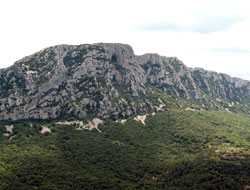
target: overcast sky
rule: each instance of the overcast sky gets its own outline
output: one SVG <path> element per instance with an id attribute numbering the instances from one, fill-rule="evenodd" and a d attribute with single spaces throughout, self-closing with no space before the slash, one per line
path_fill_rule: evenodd
<path id="1" fill-rule="evenodd" d="M 250 80 L 250 0 L 244 0 L 128 0 L 13 0 L 1 0 L 0 5 L 0 68 L 4 68 L 9 66 L 23 57 L 34 53 L 47 47 L 60 44 L 79 44 L 105 42 L 125 43 L 131 45 L 137 55 L 148 53 L 156 53 L 166 56 L 173 56 L 177 57 L 190 67 L 201 67 L 210 70 L 226 73 L 233 76 Z"/>

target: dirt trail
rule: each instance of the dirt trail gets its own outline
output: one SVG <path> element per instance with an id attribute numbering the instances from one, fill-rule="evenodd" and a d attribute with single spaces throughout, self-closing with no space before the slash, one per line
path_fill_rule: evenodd
<path id="1" fill-rule="evenodd" d="M 141 115 L 143 116 L 138 115 L 138 116 L 134 118 L 134 120 L 139 121 L 143 124 L 146 125 L 145 121 L 147 117 L 147 115 Z"/>
<path id="2" fill-rule="evenodd" d="M 103 124 L 103 121 L 98 118 L 94 118 L 93 120 L 88 122 L 88 124 L 84 125 L 83 121 L 77 121 L 79 120 L 74 121 L 70 121 L 58 122 L 55 124 L 62 125 L 73 125 L 75 124 L 79 126 L 75 129 L 77 130 L 83 130 L 83 129 L 87 130 L 91 130 L 96 129 L 100 134 L 101 132 L 101 131 L 98 127 L 99 124 Z"/>
<path id="3" fill-rule="evenodd" d="M 12 133 L 14 128 L 14 125 L 9 125 L 11 126 L 5 126 L 7 132 L 8 132 Z"/>
<path id="4" fill-rule="evenodd" d="M 45 132 L 51 133 L 51 129 L 47 127 L 42 126 L 41 134 L 42 132 L 42 134 L 47 133 Z"/>

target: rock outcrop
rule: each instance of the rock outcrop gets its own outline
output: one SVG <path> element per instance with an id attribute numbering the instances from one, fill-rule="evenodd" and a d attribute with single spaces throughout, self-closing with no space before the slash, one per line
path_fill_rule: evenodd
<path id="1" fill-rule="evenodd" d="M 48 48 L 17 61 L 14 65 L 6 69 L 0 69 L 0 120 L 39 119 L 56 118 L 71 115 L 81 118 L 89 114 L 94 114 L 98 117 L 103 118 L 109 118 L 126 117 L 136 113 L 151 111 L 155 110 L 155 102 L 150 97 L 154 92 L 154 87 L 164 93 L 173 95 L 197 102 L 203 102 L 207 107 L 210 103 L 216 105 L 220 99 L 220 104 L 227 103 L 244 106 L 243 112 L 249 113 L 250 101 L 250 82 L 226 75 L 197 68 L 188 68 L 181 61 L 174 57 L 166 57 L 155 54 L 147 54 L 140 56 L 135 56 L 133 50 L 129 45 L 119 44 L 88 44 L 75 46 L 69 45 L 61 45 Z"/>

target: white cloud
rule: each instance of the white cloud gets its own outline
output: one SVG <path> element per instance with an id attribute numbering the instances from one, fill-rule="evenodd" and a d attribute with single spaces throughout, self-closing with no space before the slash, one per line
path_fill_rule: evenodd
<path id="1" fill-rule="evenodd" d="M 137 29 L 146 30 L 171 30 L 177 32 L 184 32 L 189 31 L 207 34 L 215 32 L 224 31 L 230 29 L 234 24 L 243 20 L 248 16 L 249 16 L 249 12 L 243 7 L 236 8 L 234 3 L 230 1 L 204 1 L 200 2 L 194 1 L 186 1 L 190 4 L 182 7 L 185 9 L 180 9 L 181 4 L 174 4 L 173 9 L 177 12 L 170 12 L 166 11 L 164 15 L 157 19 L 152 20 L 148 22 L 142 23 L 142 25 L 137 27 Z"/>
<path id="2" fill-rule="evenodd" d="M 225 72 L 234 76 L 238 76 L 250 80 L 249 55 L 250 45 L 250 7 L 247 0 L 202 0 L 189 0 L 191 1 L 177 0 L 173 1 L 167 0 L 126 0 L 128 1 L 114 0 L 41 0 L 10 0 L 0 2 L 0 23 L 1 27 L 0 34 L 0 68 L 9 66 L 22 57 L 29 55 L 46 47 L 61 44 L 75 44 L 105 42 L 113 42 L 126 43 L 132 45 L 136 54 L 142 54 L 148 52 L 153 52 L 168 56 L 175 56 L 179 58 L 188 66 L 202 67 L 220 72 Z"/>

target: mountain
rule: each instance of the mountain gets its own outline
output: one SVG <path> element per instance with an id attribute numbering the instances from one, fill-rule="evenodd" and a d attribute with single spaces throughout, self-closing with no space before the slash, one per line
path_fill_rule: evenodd
<path id="1" fill-rule="evenodd" d="M 137 57 L 130 46 L 121 44 L 100 44 L 88 44 L 76 46 L 62 45 L 51 47 L 19 60 L 11 67 L 0 70 L 0 189 L 9 190 L 57 190 L 101 189 L 128 190 L 140 189 L 197 190 L 210 190 L 219 189 L 250 190 L 250 82 L 218 73 L 196 68 L 188 68 L 177 58 L 160 56 L 156 54 L 147 54 Z"/>
<path id="2" fill-rule="evenodd" d="M 134 114 L 150 112 L 156 111 L 161 103 L 160 94 L 170 95 L 182 98 L 191 102 L 190 106 L 196 109 L 202 109 L 225 110 L 250 114 L 250 82 L 226 75 L 197 68 L 188 68 L 181 61 L 174 57 L 166 57 L 155 54 L 147 54 L 140 56 L 136 56 L 129 45 L 119 44 L 110 44 L 100 43 L 98 44 L 88 44 L 75 46 L 71 45 L 61 45 L 48 48 L 17 61 L 14 65 L 6 69 L 0 69 L 0 120 L 38 119 L 59 118 L 67 116 L 74 116 L 79 118 L 83 118 L 90 114 L 94 114 L 99 117 L 104 118 L 125 118 Z M 188 106 L 179 103 L 178 106 Z"/>

